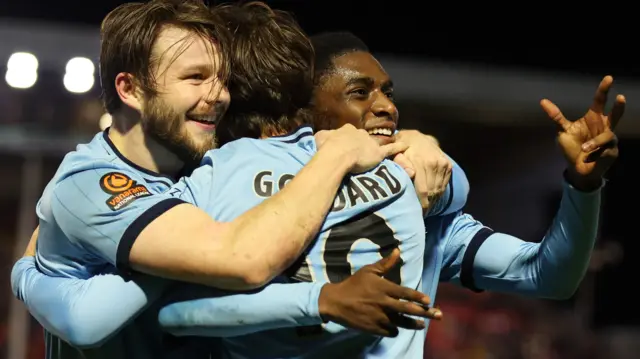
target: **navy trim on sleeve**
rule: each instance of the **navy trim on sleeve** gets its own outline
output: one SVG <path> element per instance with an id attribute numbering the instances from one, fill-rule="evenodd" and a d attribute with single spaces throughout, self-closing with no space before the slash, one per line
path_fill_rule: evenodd
<path id="1" fill-rule="evenodd" d="M 483 290 L 476 287 L 473 278 L 473 268 L 476 255 L 479 249 L 486 239 L 495 232 L 487 227 L 483 227 L 474 235 L 466 249 L 461 266 L 460 281 L 463 286 L 475 292 L 482 292 Z"/>
<path id="2" fill-rule="evenodd" d="M 116 265 L 117 269 L 125 273 L 129 273 L 130 269 L 129 256 L 134 243 L 137 238 L 147 225 L 164 213 L 175 206 L 186 202 L 177 198 L 169 198 L 157 203 L 143 213 L 134 220 L 125 231 L 118 245 L 116 257 Z"/>

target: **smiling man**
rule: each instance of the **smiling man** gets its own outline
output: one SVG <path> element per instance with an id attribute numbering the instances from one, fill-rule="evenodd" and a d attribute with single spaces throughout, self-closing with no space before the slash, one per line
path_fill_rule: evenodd
<path id="1" fill-rule="evenodd" d="M 155 300 L 169 282 L 150 277 L 124 281 L 116 272 L 128 279 L 137 278 L 135 271 L 234 291 L 260 288 L 291 266 L 318 232 L 347 173 L 361 173 L 377 166 L 382 160 L 407 148 L 401 142 L 380 146 L 367 132 L 348 126 L 317 134 L 318 143 L 284 188 L 259 202 L 229 202 L 227 209 L 236 216 L 216 219 L 192 204 L 214 197 L 199 196 L 186 203 L 187 194 L 172 186 L 183 168 L 213 147 L 214 132 L 229 103 L 229 94 L 225 86 L 229 59 L 234 57 L 228 24 L 199 1 L 157 1 L 123 4 L 107 15 L 102 25 L 101 78 L 106 106 L 113 118 L 113 126 L 66 156 L 38 204 L 39 227 L 36 257 L 38 268 L 32 261 L 27 277 L 19 263 L 12 279 L 17 295 L 34 308 L 34 315 L 48 328 L 62 335 L 77 322 L 104 323 L 100 337 L 95 330 L 72 330 L 65 340 L 87 346 L 103 344 L 101 348 L 79 351 L 48 335 L 48 355 L 63 358 L 83 357 L 156 358 L 169 355 L 152 307 L 136 318 L 148 304 L 159 306 L 165 302 Z M 276 296 L 288 300 L 297 315 L 303 303 L 317 323 L 324 312 L 332 319 L 369 331 L 391 333 L 400 325 L 415 328 L 416 324 L 393 321 L 398 312 L 428 316 L 428 308 L 405 305 L 405 298 L 425 304 L 428 299 L 421 293 L 380 278 L 394 263 L 393 258 L 358 272 L 338 285 L 299 283 L 309 296 Z M 226 159 L 230 184 L 247 152 L 238 150 L 237 156 Z M 102 290 L 93 283 L 120 285 L 124 292 Z M 255 54 L 260 60 L 269 56 L 270 47 L 257 46 Z M 125 324 L 126 328 L 113 340 L 106 340 Z M 248 78 L 260 78 L 261 71 L 250 73 Z M 371 306 L 357 306 L 366 299 Z M 41 281 L 43 272 L 50 282 Z M 39 283 L 45 290 L 34 290 Z M 387 246 L 384 255 L 393 249 Z M 95 309 L 94 304 L 107 306 Z"/>

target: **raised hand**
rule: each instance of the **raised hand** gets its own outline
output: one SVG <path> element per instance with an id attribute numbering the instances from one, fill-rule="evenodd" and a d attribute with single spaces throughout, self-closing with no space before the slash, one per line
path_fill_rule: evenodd
<path id="1" fill-rule="evenodd" d="M 604 111 L 609 91 L 613 83 L 613 78 L 605 75 L 596 92 L 593 103 L 584 116 L 572 122 L 565 117 L 557 106 L 547 99 L 541 101 L 542 108 L 558 126 L 558 141 L 568 162 L 568 180 L 579 189 L 586 190 L 594 189 L 600 186 L 602 177 L 612 164 L 618 155 L 617 138 L 613 132 L 623 115 L 626 101 L 624 95 L 618 95 L 611 112 L 605 115 Z"/>

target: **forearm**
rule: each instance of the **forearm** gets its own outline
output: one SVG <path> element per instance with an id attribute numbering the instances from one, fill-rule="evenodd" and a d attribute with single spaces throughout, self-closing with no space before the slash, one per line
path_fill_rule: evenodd
<path id="1" fill-rule="evenodd" d="M 158 214 L 152 207 L 142 217 L 148 224 L 133 223 L 132 228 L 145 228 L 138 234 L 127 233 L 128 237 L 136 238 L 130 250 L 129 258 L 131 269 L 160 277 L 195 283 L 227 290 L 248 290 L 262 287 L 289 267 L 315 237 L 332 205 L 343 178 L 355 162 L 353 158 L 331 150 L 330 145 L 317 153 L 311 160 L 282 190 L 230 222 L 225 223 L 217 222 L 201 209 L 189 204 L 176 205 L 149 220 L 144 216 L 148 213 Z"/>
<path id="2" fill-rule="evenodd" d="M 577 289 L 586 272 L 597 235 L 601 193 L 600 189 L 589 193 L 583 193 L 565 184 L 560 208 L 544 239 L 539 243 L 527 243 L 510 236 L 495 234 L 489 237 L 479 249 L 474 264 L 474 279 L 479 287 L 483 289 L 515 292 L 549 298 L 564 299 L 570 297 Z"/>
<path id="3" fill-rule="evenodd" d="M 165 306 L 159 313 L 159 322 L 165 331 L 177 336 L 192 336 L 227 337 L 238 336 L 266 330 L 289 327 L 314 325 L 323 323 L 318 310 L 318 301 L 322 285 L 321 283 L 299 283 L 295 284 L 271 284 L 258 292 L 250 294 L 235 294 L 176 303 Z"/>
<path id="4" fill-rule="evenodd" d="M 256 268 L 253 272 L 257 276 L 251 281 L 258 287 L 265 285 L 291 265 L 315 237 L 320 229 L 326 215 L 330 209 L 343 179 L 350 169 L 350 161 L 328 149 L 324 151 L 320 150 L 306 166 L 279 192 L 233 221 L 227 229 L 233 238 L 233 246 L 230 252 L 234 259 L 230 262 L 239 267 Z"/>
<path id="5" fill-rule="evenodd" d="M 18 299 L 24 302 L 30 312 L 44 328 L 71 344 L 80 348 L 86 348 L 99 346 L 134 318 L 152 301 L 160 295 L 163 287 L 158 280 L 151 278 L 135 281 L 125 281 L 118 275 L 101 275 L 86 280 L 46 276 L 37 270 L 33 256 L 22 259 L 15 264 L 11 276 L 13 293 Z"/>
<path id="6" fill-rule="evenodd" d="M 427 217 L 447 215 L 462 210 L 466 203 L 470 187 L 466 174 L 462 168 L 451 158 L 447 156 L 452 164 L 452 172 L 450 180 L 443 195 L 439 198 L 429 210 L 426 215 Z"/>

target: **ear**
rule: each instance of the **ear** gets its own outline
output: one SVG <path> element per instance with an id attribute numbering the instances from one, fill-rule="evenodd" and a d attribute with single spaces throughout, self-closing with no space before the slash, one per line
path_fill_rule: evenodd
<path id="1" fill-rule="evenodd" d="M 120 99 L 123 103 L 131 108 L 136 110 L 141 113 L 142 109 L 142 97 L 138 87 L 135 85 L 132 74 L 122 72 L 117 75 L 115 79 L 115 87 L 117 92 Z"/>

